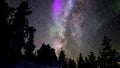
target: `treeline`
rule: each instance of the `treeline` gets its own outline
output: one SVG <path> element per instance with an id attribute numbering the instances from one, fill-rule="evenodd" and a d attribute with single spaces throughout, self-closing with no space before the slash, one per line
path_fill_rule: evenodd
<path id="1" fill-rule="evenodd" d="M 105 36 L 103 40 L 102 39 L 102 44 L 101 44 L 103 48 L 99 50 L 99 54 L 100 54 L 97 58 L 96 55 L 95 56 L 94 52 L 90 52 L 90 55 L 83 57 L 81 53 L 78 59 L 76 61 L 70 58 L 67 58 L 65 54 L 65 51 L 61 51 L 59 55 L 59 57 L 57 57 L 55 53 L 55 49 L 51 48 L 49 44 L 47 45 L 43 43 L 41 47 L 38 51 L 37 50 L 36 56 L 33 52 L 35 48 L 34 41 L 34 33 L 36 30 L 34 27 L 30 26 L 28 21 L 27 16 L 31 14 L 32 12 L 29 7 L 27 2 L 25 1 L 24 1 L 16 8 L 8 6 L 8 3 L 4 0 L 0 0 L 0 10 L 1 8 L 0 15 L 0 68 L 15 68 L 14 65 L 18 64 L 22 61 L 27 60 L 25 61 L 31 62 L 34 64 L 42 65 L 51 66 L 58 68 L 120 68 L 120 54 L 114 49 L 110 46 L 111 39 Z M 20 67 L 15 67 L 18 68 Z M 39 68 L 41 68 L 40 66 Z"/>
<path id="2" fill-rule="evenodd" d="M 25 53 L 29 56 L 32 50 L 33 51 L 35 47 L 34 45 L 34 41 L 33 39 L 34 37 L 34 33 L 36 30 L 34 27 L 30 26 L 28 21 L 27 16 L 31 14 L 32 12 L 29 7 L 27 2 L 25 1 L 22 2 L 17 8 L 11 7 L 8 5 L 7 1 L 3 0 L 0 0 L 0 68 L 10 68 L 10 66 L 17 63 L 23 58 L 20 57 L 23 57 L 21 51 L 21 49 L 26 49 Z"/>

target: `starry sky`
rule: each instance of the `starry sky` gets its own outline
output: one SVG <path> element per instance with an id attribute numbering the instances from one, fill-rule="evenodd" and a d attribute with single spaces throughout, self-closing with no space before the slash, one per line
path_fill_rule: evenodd
<path id="1" fill-rule="evenodd" d="M 31 9 L 33 12 L 28 18 L 31 25 L 35 27 L 37 30 L 35 34 L 35 41 L 36 49 L 39 49 L 42 44 L 43 43 L 50 44 L 53 48 L 57 49 L 56 50 L 57 55 L 61 49 L 66 51 L 67 56 L 70 57 L 76 58 L 80 52 L 84 55 L 88 55 L 89 53 L 89 51 L 94 51 L 96 54 L 98 51 L 98 47 L 100 50 L 101 46 L 100 45 L 104 35 L 106 35 L 113 39 L 111 43 L 112 47 L 116 49 L 120 52 L 120 19 L 120 0 L 28 0 L 29 5 L 31 8 Z M 8 0 L 10 6 L 12 6 L 16 7 L 20 4 L 22 0 Z"/>

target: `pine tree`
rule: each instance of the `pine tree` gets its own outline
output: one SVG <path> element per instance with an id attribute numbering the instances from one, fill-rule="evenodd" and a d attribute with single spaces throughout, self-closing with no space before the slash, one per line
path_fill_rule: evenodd
<path id="1" fill-rule="evenodd" d="M 85 58 L 85 68 L 89 68 L 90 67 L 89 60 L 86 56 Z"/>
<path id="2" fill-rule="evenodd" d="M 90 68 L 97 68 L 96 59 L 96 57 L 93 52 L 90 52 L 90 55 L 88 55 L 89 63 L 90 64 Z"/>
<path id="3" fill-rule="evenodd" d="M 59 64 L 61 68 L 68 68 L 68 62 L 66 58 L 65 57 L 65 51 L 61 50 L 60 54 L 59 55 Z"/>
<path id="4" fill-rule="evenodd" d="M 32 27 L 28 27 L 27 32 L 28 33 L 27 37 L 27 41 L 24 48 L 26 49 L 25 53 L 26 59 L 33 61 L 36 59 L 34 59 L 35 55 L 33 53 L 35 47 L 34 42 L 34 33 L 36 30 Z"/>
<path id="5" fill-rule="evenodd" d="M 0 0 L 0 10 L 1 8 L 0 17 L 0 46 L 1 44 L 0 49 L 0 53 L 2 51 L 3 53 L 6 49 L 7 48 L 8 48 L 10 37 L 10 26 L 9 26 L 7 18 L 9 17 L 10 11 L 11 10 L 6 1 L 5 3 L 5 0 Z"/>
<path id="6" fill-rule="evenodd" d="M 76 68 L 76 64 L 74 60 L 70 58 L 69 61 L 69 68 Z"/>
<path id="7" fill-rule="evenodd" d="M 9 47 L 11 35 L 11 34 L 10 30 L 11 32 L 10 28 L 11 29 L 9 24 L 8 21 L 9 16 L 11 11 L 11 9 L 8 5 L 8 3 L 4 0 L 0 0 L 0 67 L 6 68 L 9 67 L 10 62 L 8 61 L 10 60 L 9 55 L 10 54 L 9 51 Z"/>
<path id="8" fill-rule="evenodd" d="M 48 65 L 57 65 L 57 57 L 55 53 L 55 49 L 51 48 L 49 44 L 47 45 L 46 45 L 43 43 L 42 47 L 38 50 L 38 54 L 37 57 L 38 63 Z"/>
<path id="9" fill-rule="evenodd" d="M 31 12 L 29 9 L 28 4 L 26 1 L 23 1 L 20 5 L 16 10 L 16 11 L 14 15 L 13 23 L 11 24 L 12 32 L 12 42 L 11 51 L 11 55 L 13 63 L 19 62 L 22 56 L 21 49 L 21 48 L 25 47 L 26 44 L 25 39 L 29 37 L 26 36 L 28 35 L 28 31 L 27 31 L 29 27 L 30 29 L 29 24 L 28 20 L 26 16 L 32 13 Z"/>
<path id="10" fill-rule="evenodd" d="M 84 60 L 81 53 L 80 53 L 78 61 L 78 68 L 84 68 L 84 64 L 85 66 L 84 61 Z"/>
<path id="11" fill-rule="evenodd" d="M 105 36 L 104 37 L 104 38 L 102 42 L 103 49 L 100 51 L 101 59 L 102 66 L 101 64 L 102 68 L 119 68 L 117 63 L 120 59 L 119 57 L 120 55 L 114 48 L 113 50 L 110 44 L 111 40 L 109 37 Z"/>

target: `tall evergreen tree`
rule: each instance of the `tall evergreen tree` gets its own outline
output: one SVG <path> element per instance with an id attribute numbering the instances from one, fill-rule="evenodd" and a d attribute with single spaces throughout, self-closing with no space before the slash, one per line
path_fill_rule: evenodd
<path id="1" fill-rule="evenodd" d="M 1 8 L 0 17 L 0 51 L 2 54 L 5 50 L 6 52 L 7 47 L 8 48 L 10 37 L 10 26 L 9 26 L 7 18 L 9 17 L 10 12 L 10 8 L 7 3 L 7 2 L 4 1 L 6 0 L 0 0 L 0 10 Z"/>
<path id="2" fill-rule="evenodd" d="M 101 59 L 101 64 L 102 62 L 101 67 L 104 68 L 119 68 L 117 63 L 120 59 L 119 57 L 120 55 L 117 51 L 114 50 L 116 49 L 112 49 L 110 44 L 111 40 L 109 37 L 105 36 L 104 37 L 104 38 L 102 42 L 103 49 L 100 51 Z"/>
<path id="3" fill-rule="evenodd" d="M 8 5 L 8 3 L 4 0 L 0 0 L 0 10 L 1 8 L 0 15 L 0 67 L 5 68 L 9 67 L 10 62 L 8 61 L 10 61 L 9 54 L 10 54 L 9 51 L 9 47 L 11 36 L 11 30 L 10 26 L 8 22 L 9 14 L 10 16 L 11 9 Z"/>
<path id="4" fill-rule="evenodd" d="M 90 52 L 90 56 L 89 54 L 88 56 L 90 67 L 88 68 L 97 68 L 96 59 L 96 57 L 93 52 Z"/>
<path id="5" fill-rule="evenodd" d="M 26 16 L 32 13 L 31 12 L 29 9 L 28 4 L 26 1 L 23 1 L 20 5 L 16 10 L 16 14 L 15 12 L 13 23 L 11 24 L 12 30 L 12 47 L 11 52 L 12 56 L 11 54 L 12 58 L 12 61 L 15 63 L 19 61 L 22 56 L 21 49 L 21 48 L 25 46 L 26 43 L 25 40 L 27 37 L 26 37 L 28 33 L 26 32 L 28 32 L 27 29 L 29 28 L 29 24 L 28 20 Z"/>
<path id="6" fill-rule="evenodd" d="M 85 66 L 84 61 L 84 60 L 81 53 L 80 53 L 78 61 L 78 68 L 84 68 L 84 64 Z"/>
<path id="7" fill-rule="evenodd" d="M 102 68 L 102 67 L 101 64 L 102 66 L 102 61 L 100 56 L 98 56 L 97 59 L 97 66 L 98 68 Z"/>
<path id="8" fill-rule="evenodd" d="M 57 57 L 55 53 L 55 49 L 51 48 L 49 44 L 47 45 L 46 45 L 43 43 L 42 47 L 38 50 L 38 54 L 37 57 L 38 63 L 48 65 L 57 65 Z"/>
<path id="9" fill-rule="evenodd" d="M 89 68 L 90 67 L 89 60 L 86 56 L 85 58 L 85 68 Z"/>
<path id="10" fill-rule="evenodd" d="M 69 68 L 76 68 L 76 64 L 74 60 L 70 58 L 69 61 Z"/>
<path id="11" fill-rule="evenodd" d="M 68 62 L 66 58 L 65 57 L 65 51 L 61 50 L 60 54 L 59 55 L 59 64 L 61 68 L 68 68 Z"/>
<path id="12" fill-rule="evenodd" d="M 32 27 L 28 27 L 27 32 L 28 33 L 27 37 L 27 41 L 25 47 L 26 51 L 25 52 L 26 59 L 33 61 L 36 59 L 34 59 L 35 55 L 33 53 L 35 47 L 34 42 L 34 33 L 36 30 Z"/>

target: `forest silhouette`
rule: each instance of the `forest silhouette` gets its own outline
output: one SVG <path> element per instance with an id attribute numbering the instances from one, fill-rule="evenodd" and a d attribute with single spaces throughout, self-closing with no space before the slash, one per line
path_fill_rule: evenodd
<path id="1" fill-rule="evenodd" d="M 120 68 L 120 53 L 118 52 L 110 46 L 110 42 L 113 40 L 106 36 L 103 37 L 103 38 L 101 46 L 102 46 L 102 49 L 98 50 L 100 55 L 98 56 L 95 55 L 94 52 L 89 52 L 91 53 L 87 56 L 85 57 L 84 58 L 80 52 L 79 58 L 75 61 L 75 60 L 71 58 L 67 58 L 65 52 L 63 50 L 60 52 L 58 57 L 56 56 L 55 49 L 49 46 L 51 45 L 47 44 L 47 46 L 44 42 L 41 47 L 37 52 L 37 54 L 36 56 L 33 52 L 35 48 L 34 39 L 34 34 L 36 30 L 33 26 L 30 26 L 28 21 L 27 16 L 31 14 L 32 12 L 29 7 L 27 1 L 23 1 L 17 8 L 11 7 L 8 4 L 5 0 L 0 0 L 0 10 L 1 8 L 0 17 L 0 68 Z M 24 49 L 24 53 L 22 52 Z"/>

